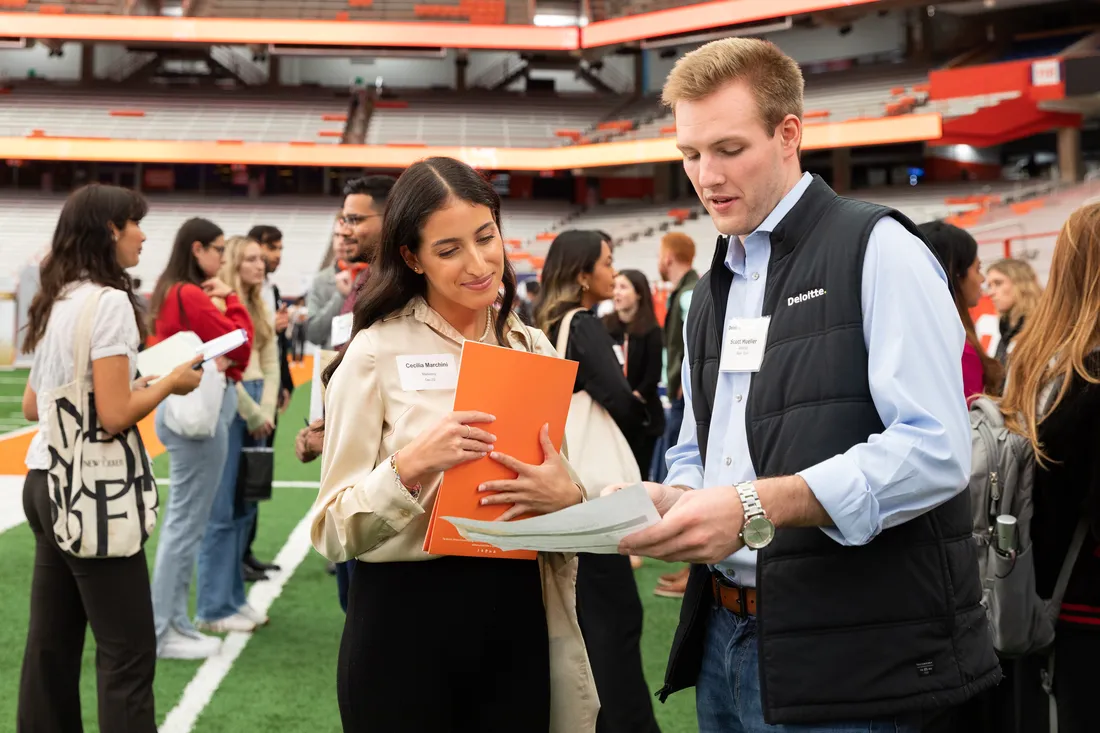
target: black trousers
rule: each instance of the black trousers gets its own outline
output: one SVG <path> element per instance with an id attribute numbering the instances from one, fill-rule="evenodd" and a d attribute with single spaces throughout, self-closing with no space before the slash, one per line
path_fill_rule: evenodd
<path id="1" fill-rule="evenodd" d="M 538 565 L 533 561 L 453 557 L 421 562 L 393 563 L 357 562 L 351 577 L 347 612 L 338 661 L 337 693 L 344 733 L 545 733 L 549 730 L 550 706 L 549 642 Z"/>
<path id="2" fill-rule="evenodd" d="M 619 555 L 602 555 L 581 553 L 577 581 L 577 611 L 601 705 L 596 729 L 598 733 L 658 733 L 659 728 L 654 716 L 652 698 L 643 673 L 640 645 L 642 631 L 643 611 L 629 558 Z"/>
<path id="3" fill-rule="evenodd" d="M 114 733 L 156 733 L 153 687 L 156 659 L 156 642 L 149 579 L 144 550 L 129 558 L 79 559 L 61 551 L 53 534 L 46 473 L 31 470 L 24 485 L 23 506 L 36 543 L 29 626 L 19 693 L 17 728 L 18 733 L 79 733 L 82 729 L 79 683 L 86 626 L 90 624 L 96 644 L 99 730 Z"/>

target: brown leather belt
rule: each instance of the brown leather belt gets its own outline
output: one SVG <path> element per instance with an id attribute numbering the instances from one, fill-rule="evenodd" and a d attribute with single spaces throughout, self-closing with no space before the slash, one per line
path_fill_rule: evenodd
<path id="1" fill-rule="evenodd" d="M 755 588 L 742 588 L 729 585 L 721 581 L 715 572 L 711 579 L 712 589 L 715 601 L 731 612 L 739 616 L 757 616 L 757 592 Z"/>

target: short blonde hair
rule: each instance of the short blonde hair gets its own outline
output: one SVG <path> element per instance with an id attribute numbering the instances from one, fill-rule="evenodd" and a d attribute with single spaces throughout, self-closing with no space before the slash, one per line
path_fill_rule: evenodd
<path id="1" fill-rule="evenodd" d="M 669 252 L 675 261 L 685 264 L 691 265 L 694 259 L 696 247 L 692 238 L 683 232 L 670 232 L 665 234 L 661 241 L 661 248 Z"/>
<path id="2" fill-rule="evenodd" d="M 798 63 L 770 42 L 752 38 L 725 38 L 708 43 L 680 58 L 668 76 L 663 89 L 662 100 L 665 105 L 674 109 L 677 102 L 699 100 L 709 96 L 728 84 L 741 81 L 746 82 L 754 96 L 767 132 L 770 136 L 787 115 L 794 115 L 801 120 L 803 113 L 804 78 Z"/>

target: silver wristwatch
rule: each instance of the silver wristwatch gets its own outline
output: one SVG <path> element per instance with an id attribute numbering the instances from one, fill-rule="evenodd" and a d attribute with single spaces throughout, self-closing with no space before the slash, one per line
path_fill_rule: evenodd
<path id="1" fill-rule="evenodd" d="M 758 493 L 753 482 L 743 482 L 735 486 L 744 509 L 744 522 L 741 529 L 740 536 L 745 546 L 752 550 L 759 550 L 766 546 L 774 539 L 775 527 L 761 505 Z"/>

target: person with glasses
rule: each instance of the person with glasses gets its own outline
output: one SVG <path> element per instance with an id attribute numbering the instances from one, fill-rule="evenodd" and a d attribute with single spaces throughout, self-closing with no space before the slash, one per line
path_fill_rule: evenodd
<path id="1" fill-rule="evenodd" d="M 189 589 L 203 535 L 206 530 L 228 452 L 228 432 L 239 408 L 235 384 L 241 381 L 243 370 L 250 361 L 255 326 L 248 311 L 234 290 L 216 276 L 225 259 L 226 245 L 222 230 L 210 220 L 195 218 L 185 221 L 178 233 L 166 268 L 155 286 L 150 307 L 153 336 L 148 340 L 151 346 L 181 331 L 192 331 L 204 342 L 241 328 L 249 334 L 246 342 L 219 359 L 219 366 L 225 373 L 229 385 L 224 394 L 215 435 L 209 438 L 197 439 L 178 434 L 166 424 L 163 407 L 156 412 L 156 433 L 170 456 L 170 486 L 168 504 L 160 530 L 153 575 L 152 590 L 158 658 L 201 659 L 217 653 L 221 646 L 219 637 L 199 633 L 188 614 Z M 199 566 L 199 584 L 203 582 L 204 568 Z M 215 305 L 214 298 L 224 304 L 224 310 Z"/>
<path id="2" fill-rule="evenodd" d="M 365 280 L 366 269 L 380 239 L 382 215 L 394 178 L 383 175 L 372 175 L 349 180 L 344 188 L 344 202 L 337 228 L 337 236 L 341 237 L 344 244 L 343 257 L 337 257 L 333 269 L 323 271 L 314 279 L 307 302 L 308 319 L 306 325 L 306 336 L 309 341 L 328 350 L 341 344 L 332 344 L 332 321 L 339 315 L 349 313 L 359 288 Z"/>

